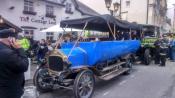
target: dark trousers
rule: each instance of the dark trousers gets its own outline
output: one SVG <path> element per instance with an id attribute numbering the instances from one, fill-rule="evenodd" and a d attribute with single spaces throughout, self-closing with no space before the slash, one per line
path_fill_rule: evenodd
<path id="1" fill-rule="evenodd" d="M 166 55 L 160 55 L 160 58 L 161 64 L 159 65 L 164 66 L 166 65 Z"/>
<path id="2" fill-rule="evenodd" d="M 169 54 L 170 60 L 173 60 L 172 55 L 172 47 L 169 47 Z"/>
<path id="3" fill-rule="evenodd" d="M 171 60 L 175 61 L 175 47 L 172 47 L 171 52 Z"/>
<path id="4" fill-rule="evenodd" d="M 160 64 L 160 48 L 156 47 L 155 56 L 155 64 Z"/>
<path id="5" fill-rule="evenodd" d="M 39 53 L 37 56 L 37 59 L 40 64 L 41 62 L 41 60 L 44 59 L 45 55 L 43 53 Z"/>

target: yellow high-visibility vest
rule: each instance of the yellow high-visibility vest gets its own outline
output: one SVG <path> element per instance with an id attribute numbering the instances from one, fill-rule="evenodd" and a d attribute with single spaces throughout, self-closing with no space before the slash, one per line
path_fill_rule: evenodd
<path id="1" fill-rule="evenodd" d="M 24 38 L 20 40 L 19 41 L 20 44 L 24 50 L 28 50 L 30 47 L 30 43 L 28 39 L 26 38 Z"/>

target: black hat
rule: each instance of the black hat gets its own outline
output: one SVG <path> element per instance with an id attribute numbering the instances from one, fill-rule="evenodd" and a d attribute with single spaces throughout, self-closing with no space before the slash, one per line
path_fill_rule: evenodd
<path id="1" fill-rule="evenodd" d="M 2 29 L 4 30 L 0 30 L 0 38 L 5 38 L 12 37 L 16 37 L 17 35 L 17 33 L 15 33 L 14 29 Z"/>

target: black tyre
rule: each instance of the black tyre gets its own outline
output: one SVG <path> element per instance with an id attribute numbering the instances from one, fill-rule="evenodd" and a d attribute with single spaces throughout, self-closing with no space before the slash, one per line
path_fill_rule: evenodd
<path id="1" fill-rule="evenodd" d="M 75 80 L 74 83 L 73 91 L 75 96 L 75 98 L 91 98 L 93 94 L 94 90 L 95 80 L 93 73 L 91 70 L 86 70 L 82 71 L 77 75 Z"/>
<path id="2" fill-rule="evenodd" d="M 36 71 L 34 76 L 33 79 L 34 84 L 39 92 L 42 93 L 48 92 L 53 90 L 53 79 L 52 79 L 50 75 L 49 77 L 48 70 L 46 68 L 41 68 Z"/>
<path id="3" fill-rule="evenodd" d="M 33 78 L 33 85 L 36 86 L 36 76 L 37 76 L 40 69 L 38 68 L 35 72 Z"/>
<path id="4" fill-rule="evenodd" d="M 149 65 L 151 61 L 151 59 L 150 50 L 148 49 L 146 49 L 144 53 L 144 63 L 147 65 Z"/>

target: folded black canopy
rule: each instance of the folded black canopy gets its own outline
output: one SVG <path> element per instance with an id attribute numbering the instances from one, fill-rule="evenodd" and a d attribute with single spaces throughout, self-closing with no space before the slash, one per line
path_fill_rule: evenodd
<path id="1" fill-rule="evenodd" d="M 66 26 L 70 28 L 83 29 L 86 23 L 88 23 L 86 29 L 87 30 L 94 30 L 106 32 L 110 31 L 109 26 L 108 28 L 108 23 L 113 31 L 114 29 L 114 25 L 115 27 L 116 30 L 126 29 L 124 30 L 129 29 L 127 30 L 132 29 L 139 30 L 140 28 L 140 27 L 136 25 L 132 25 L 132 23 L 126 22 L 119 20 L 112 16 L 107 14 L 104 15 L 94 16 L 83 18 L 78 19 L 66 20 L 61 21 L 60 26 L 62 27 L 66 27 Z"/>

